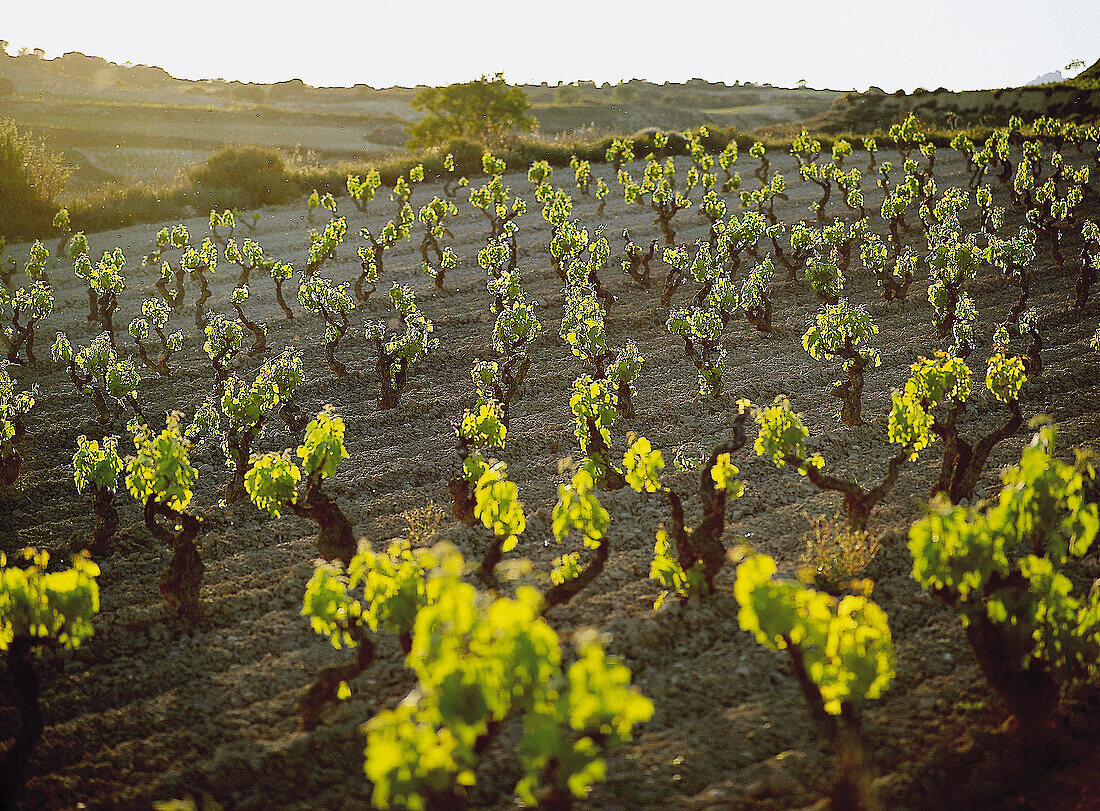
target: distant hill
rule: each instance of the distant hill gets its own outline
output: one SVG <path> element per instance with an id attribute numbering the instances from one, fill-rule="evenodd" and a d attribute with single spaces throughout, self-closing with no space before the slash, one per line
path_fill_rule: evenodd
<path id="1" fill-rule="evenodd" d="M 175 78 L 159 67 L 120 64 L 75 52 L 48 61 L 39 53 L 0 57 L 0 92 L 7 88 L 3 114 L 41 135 L 79 167 L 73 183 L 95 188 L 108 180 L 158 182 L 171 178 L 177 170 L 229 144 L 258 143 L 320 161 L 361 160 L 403 151 L 406 126 L 424 115 L 410 106 L 417 87 L 374 88 L 362 83 L 349 88 L 314 88 L 297 79 L 273 84 L 256 84 L 215 80 L 195 81 Z M 634 132 L 649 127 L 679 131 L 704 125 L 753 131 L 765 126 L 797 121 L 825 112 L 842 93 L 833 90 L 789 89 L 753 84 L 729 85 L 694 79 L 684 83 L 653 84 L 638 79 L 612 86 L 589 83 L 525 85 L 542 137 L 564 139 Z"/>
<path id="2" fill-rule="evenodd" d="M 68 188 L 74 194 L 111 183 L 161 183 L 222 147 L 243 143 L 278 147 L 296 160 L 328 162 L 373 159 L 404 151 L 406 126 L 423 115 L 410 107 L 416 87 L 312 87 L 297 79 L 270 84 L 178 79 L 159 67 L 119 64 L 73 51 L 49 61 L 40 52 L 0 58 L 0 95 L 4 100 L 2 112 L 64 153 L 76 170 Z M 1044 114 L 1076 121 L 1098 119 L 1100 91 L 1076 87 L 1078 80 L 1100 81 L 1100 60 L 1070 82 L 1000 90 L 953 92 L 943 89 L 888 93 L 874 87 L 864 93 L 775 87 L 768 84 L 711 82 L 696 78 L 683 83 L 656 84 L 636 79 L 615 85 L 586 83 L 525 85 L 542 138 L 567 140 L 633 132 L 652 127 L 674 132 L 706 125 L 782 137 L 794 135 L 803 127 L 822 132 L 867 132 L 886 127 L 913 111 L 935 126 L 950 127 L 975 123 L 1002 125 L 1014 114 L 1029 120 Z"/>
<path id="3" fill-rule="evenodd" d="M 1063 81 L 1063 77 L 1060 71 L 1056 71 L 1044 74 L 1043 74 L 1027 82 L 1025 86 L 1036 86 L 1045 84 L 1056 83 Z"/>

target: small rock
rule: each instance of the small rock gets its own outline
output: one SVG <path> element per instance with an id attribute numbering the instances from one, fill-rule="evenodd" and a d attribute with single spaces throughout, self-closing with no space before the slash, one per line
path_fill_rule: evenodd
<path id="1" fill-rule="evenodd" d="M 212 785 L 230 791 L 246 789 L 253 785 L 261 766 L 258 754 L 252 749 L 240 749 L 234 750 L 227 745 L 219 748 L 214 757 L 211 771 Z"/>
<path id="2" fill-rule="evenodd" d="M 763 780 L 755 780 L 747 785 L 745 789 L 745 794 L 749 797 L 754 799 L 762 797 L 768 793 Z"/>
<path id="3" fill-rule="evenodd" d="M 874 791 L 874 795 L 880 798 L 895 796 L 900 793 L 900 787 L 903 782 L 901 776 L 892 773 L 876 778 L 872 784 Z"/>
<path id="4" fill-rule="evenodd" d="M 769 793 L 773 795 L 786 795 L 796 793 L 802 789 L 801 783 L 790 773 L 783 761 L 773 759 L 768 762 L 768 771 L 764 778 L 765 785 Z"/>
<path id="5" fill-rule="evenodd" d="M 112 758 L 112 762 L 115 767 L 121 771 L 130 771 L 133 767 L 132 759 L 128 756 L 120 753 L 113 756 Z"/>

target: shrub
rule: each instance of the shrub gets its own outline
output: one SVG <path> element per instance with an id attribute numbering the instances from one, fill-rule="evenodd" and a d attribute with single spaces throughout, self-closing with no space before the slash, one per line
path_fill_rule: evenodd
<path id="1" fill-rule="evenodd" d="M 315 521 L 318 525 L 316 544 L 319 555 L 327 559 L 337 558 L 349 566 L 356 551 L 357 543 L 352 525 L 336 503 L 322 488 L 323 479 L 333 476 L 339 463 L 349 457 L 344 442 L 345 424 L 330 406 L 326 406 L 305 428 L 304 442 L 297 450 L 297 456 L 303 461 L 300 468 L 287 449 L 280 453 L 272 452 L 250 458 L 250 467 L 243 480 L 246 493 L 257 507 L 277 518 L 286 507 L 299 516 Z M 305 472 L 304 492 L 299 497 L 298 486 Z M 273 369 L 272 378 L 279 374 Z"/>
<path id="2" fill-rule="evenodd" d="M 738 566 L 734 594 L 740 607 L 738 618 L 741 629 L 750 632 L 759 643 L 774 650 L 787 650 L 792 669 L 819 733 L 837 746 L 837 775 L 831 792 L 832 808 L 878 808 L 864 766 L 866 755 L 861 732 L 861 708 L 866 700 L 880 698 L 895 677 L 896 655 L 885 612 L 864 594 L 837 598 L 788 580 L 774 578 L 778 564 L 766 555 L 750 555 Z"/>
<path id="3" fill-rule="evenodd" d="M 22 442 L 26 433 L 26 416 L 34 406 L 37 384 L 28 390 L 17 393 L 13 382 L 6 368 L 0 368 L 0 485 L 9 485 L 15 482 L 18 475 L 22 459 L 16 446 Z"/>
<path id="4" fill-rule="evenodd" d="M 250 208 L 287 201 L 298 192 L 283 156 L 275 149 L 256 146 L 225 148 L 213 155 L 204 163 L 191 171 L 190 179 L 199 192 L 209 197 L 210 206 L 218 208 Z"/>
<path id="5" fill-rule="evenodd" d="M 451 155 L 455 173 L 462 175 L 467 175 L 480 171 L 484 147 L 466 138 L 452 138 L 442 147 L 434 151 L 439 154 Z"/>
<path id="6" fill-rule="evenodd" d="M 78 438 L 78 449 L 73 458 L 74 481 L 79 492 L 91 490 L 96 521 L 88 551 L 95 555 L 105 554 L 119 523 L 119 515 L 113 504 L 114 495 L 117 490 L 119 476 L 125 464 L 117 451 L 118 436 L 107 436 L 101 444 L 95 440 L 89 440 L 82 434 Z"/>
<path id="7" fill-rule="evenodd" d="M 55 200 L 71 173 L 62 156 L 28 134 L 17 129 L 15 122 L 9 119 L 0 119 L 0 235 L 7 238 L 40 234 L 49 230 L 58 207 Z"/>
<path id="8" fill-rule="evenodd" d="M 136 453 L 125 458 L 125 484 L 128 491 L 143 507 L 144 522 L 151 535 L 173 551 L 172 561 L 160 578 L 159 585 L 164 599 L 184 617 L 195 618 L 201 613 L 199 593 L 205 569 L 196 540 L 203 527 L 204 519 L 187 511 L 199 472 L 188 459 L 193 444 L 181 427 L 182 415 L 179 411 L 168 414 L 166 428 L 155 437 L 147 425 L 133 421 L 130 426 Z"/>
<path id="9" fill-rule="evenodd" d="M 377 553 L 367 547 L 357 553 L 346 566 L 326 562 L 318 563 L 306 587 L 301 614 L 309 618 L 313 631 L 328 638 L 335 649 L 355 649 L 355 660 L 323 668 L 299 705 L 304 730 L 314 729 L 320 723 L 322 711 L 326 704 L 349 697 L 351 693 L 348 682 L 365 671 L 374 661 L 376 649 L 375 634 L 385 631 L 397 634 L 405 654 L 411 649 L 413 627 L 419 610 L 438 597 L 427 589 L 427 576 L 439 566 L 460 564 L 455 553 L 443 545 L 433 550 L 413 547 L 408 539 L 400 539 L 391 543 L 385 552 Z"/>
<path id="10" fill-rule="evenodd" d="M 478 760 L 499 735 L 506 720 L 522 721 L 522 733 L 515 747 L 523 773 L 515 792 L 526 806 L 564 809 L 587 797 L 593 785 L 607 778 L 606 752 L 632 738 L 633 727 L 652 718 L 653 704 L 632 686 L 630 669 L 606 653 L 594 634 L 579 635 L 575 643 L 576 659 L 567 667 L 558 635 L 540 616 L 543 600 L 531 586 L 519 586 L 513 599 L 479 591 L 458 579 L 462 558 L 452 553 L 452 560 L 419 578 L 407 578 L 426 591 L 426 603 L 416 612 L 406 661 L 418 678 L 418 686 L 398 708 L 381 710 L 363 728 L 367 737 L 364 769 L 373 786 L 372 802 L 375 807 L 456 808 L 468 805 L 467 787 L 475 785 Z M 341 583 L 331 591 L 341 599 Z"/>

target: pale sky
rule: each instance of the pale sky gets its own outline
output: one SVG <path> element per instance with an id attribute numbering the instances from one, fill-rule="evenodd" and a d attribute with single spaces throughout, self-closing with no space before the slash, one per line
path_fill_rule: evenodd
<path id="1" fill-rule="evenodd" d="M 512 83 L 590 80 L 600 83 L 639 78 L 659 83 L 697 77 L 713 81 L 751 81 L 790 87 L 805 78 L 811 87 L 862 90 L 873 84 L 886 90 L 924 88 L 974 89 L 1019 85 L 1079 58 L 1090 64 L 1100 56 L 1100 0 L 828 0 L 785 2 L 781 0 L 699 0 L 684 2 L 563 0 L 536 4 L 518 0 L 414 0 L 410 2 L 311 0 L 252 2 L 241 0 L 81 0 L 5 0 L 0 31 L 12 54 L 20 47 L 43 48 L 48 58 L 73 50 L 119 62 L 156 65 L 181 78 L 221 78 L 265 83 L 297 78 L 315 86 L 448 84 L 499 71 Z"/>

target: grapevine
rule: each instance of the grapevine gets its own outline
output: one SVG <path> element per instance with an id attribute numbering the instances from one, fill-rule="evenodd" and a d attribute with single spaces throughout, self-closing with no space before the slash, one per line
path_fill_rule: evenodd
<path id="1" fill-rule="evenodd" d="M 349 456 L 344 443 L 345 423 L 330 407 L 326 407 L 306 426 L 303 444 L 297 448 L 297 456 L 302 462 L 301 468 L 294 462 L 288 449 L 280 453 L 273 452 L 251 457 L 249 469 L 244 477 L 244 487 L 249 497 L 258 508 L 277 518 L 285 508 L 299 516 L 315 521 L 318 525 L 316 544 L 318 555 L 330 560 L 338 559 L 348 566 L 356 552 L 357 544 L 352 525 L 334 500 L 323 490 L 323 481 L 334 474 L 339 463 Z M 304 492 L 300 495 L 297 489 L 304 470 L 305 476 Z"/>
<path id="2" fill-rule="evenodd" d="M 75 555 L 70 569 L 46 573 L 50 555 L 28 547 L 22 554 L 27 563 L 26 567 L 10 566 L 4 553 L 0 551 L 0 651 L 4 652 L 8 670 L 13 684 L 12 696 L 22 723 L 13 743 L 0 764 L 0 804 L 8 808 L 16 807 L 25 783 L 32 754 L 46 725 L 39 701 L 40 679 L 31 659 L 33 649 L 52 644 L 58 644 L 68 649 L 76 648 L 93 634 L 92 618 L 99 611 L 98 568 L 84 553 Z"/>

